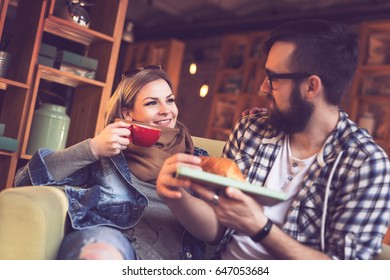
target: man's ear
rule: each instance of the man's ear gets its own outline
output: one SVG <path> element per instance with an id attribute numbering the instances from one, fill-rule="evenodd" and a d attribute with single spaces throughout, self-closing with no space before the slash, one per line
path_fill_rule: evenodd
<path id="1" fill-rule="evenodd" d="M 307 90 L 306 95 L 308 98 L 312 98 L 316 96 L 319 93 L 322 86 L 322 82 L 320 78 L 318 76 L 314 75 L 313 75 L 308 78 Z"/>

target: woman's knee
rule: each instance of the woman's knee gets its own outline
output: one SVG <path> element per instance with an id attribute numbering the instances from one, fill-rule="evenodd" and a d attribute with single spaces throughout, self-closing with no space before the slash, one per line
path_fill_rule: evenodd
<path id="1" fill-rule="evenodd" d="M 120 250 L 108 243 L 102 242 L 92 242 L 94 243 L 89 243 L 83 246 L 80 250 L 79 256 L 78 259 L 87 260 L 124 260 L 124 257 Z"/>
<path id="2" fill-rule="evenodd" d="M 65 236 L 60 248 L 58 256 L 59 259 L 89 259 L 93 260 L 104 259 L 136 259 L 134 250 L 130 242 L 119 230 L 108 227 L 96 227 L 87 229 L 74 231 Z"/>

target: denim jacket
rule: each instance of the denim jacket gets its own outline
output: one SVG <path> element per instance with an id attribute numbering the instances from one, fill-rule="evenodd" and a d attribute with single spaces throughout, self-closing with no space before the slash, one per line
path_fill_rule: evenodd
<path id="1" fill-rule="evenodd" d="M 53 152 L 48 149 L 39 149 L 33 156 L 26 166 L 20 169 L 15 176 L 15 186 L 21 186 L 32 185 L 36 186 L 43 185 L 65 186 L 65 190 L 69 203 L 69 207 L 68 211 L 73 229 L 81 229 L 98 226 L 110 226 L 121 229 L 125 229 L 135 226 L 142 217 L 143 211 L 148 204 L 148 198 L 132 183 L 129 169 L 125 158 L 122 153 L 116 156 L 101 159 L 79 170 L 61 181 L 57 182 L 52 179 L 47 169 L 43 158 Z M 182 238 L 182 250 L 181 254 L 183 259 L 202 259 L 205 245 L 193 237 L 189 233 L 185 232 Z M 207 151 L 195 147 L 194 155 L 207 155 Z"/>

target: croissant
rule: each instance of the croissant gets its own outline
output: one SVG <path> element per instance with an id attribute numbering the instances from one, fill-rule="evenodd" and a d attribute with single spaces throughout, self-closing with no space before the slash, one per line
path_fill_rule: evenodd
<path id="1" fill-rule="evenodd" d="M 204 171 L 215 174 L 241 181 L 245 181 L 245 178 L 241 172 L 237 164 L 232 160 L 228 158 L 206 157 L 201 156 L 201 160 L 202 160 L 200 165 Z"/>

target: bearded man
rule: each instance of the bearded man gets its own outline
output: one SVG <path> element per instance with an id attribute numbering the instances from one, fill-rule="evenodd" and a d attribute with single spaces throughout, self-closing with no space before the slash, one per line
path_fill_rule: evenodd
<path id="1" fill-rule="evenodd" d="M 210 188 L 172 177 L 178 164 L 198 165 L 199 161 L 196 157 L 180 154 L 168 159 L 162 169 L 157 182 L 157 191 L 167 202 L 170 208 L 185 227 L 195 236 L 205 241 L 218 243 L 217 256 L 222 259 L 371 259 L 380 252 L 382 240 L 390 219 L 390 163 L 386 154 L 365 130 L 358 127 L 339 107 L 356 69 L 358 58 L 357 35 L 348 27 L 331 22 L 315 20 L 303 20 L 283 24 L 274 30 L 264 45 L 266 55 L 266 77 L 261 86 L 261 91 L 268 96 L 268 111 L 244 116 L 235 125 L 224 149 L 224 156 L 233 159 L 245 175 L 248 182 L 284 192 L 289 196 L 287 200 L 272 206 L 261 205 L 255 198 L 229 186 L 223 194 L 216 194 Z M 201 199 L 189 195 L 184 188 L 190 186 Z"/>

